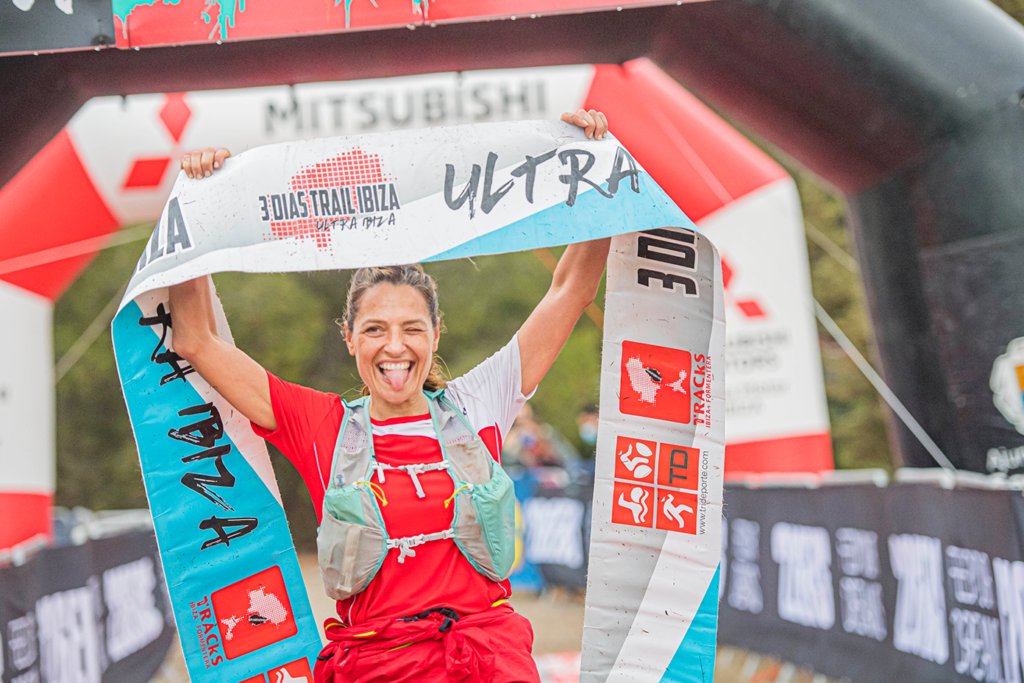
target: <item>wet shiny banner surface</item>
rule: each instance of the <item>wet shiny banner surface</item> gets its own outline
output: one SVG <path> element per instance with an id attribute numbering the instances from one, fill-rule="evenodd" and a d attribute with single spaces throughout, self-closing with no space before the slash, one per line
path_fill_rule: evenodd
<path id="1" fill-rule="evenodd" d="M 591 556 L 658 557 L 646 570 L 620 565 L 597 586 L 592 576 L 587 606 L 617 645 L 615 659 L 585 645 L 583 668 L 601 679 L 649 680 L 652 673 L 675 680 L 702 681 L 713 668 L 715 574 L 719 541 L 723 439 L 720 404 L 723 333 L 721 265 L 716 251 L 616 140 L 588 141 L 577 128 L 547 121 L 445 128 L 281 144 L 254 149 L 229 160 L 212 178 L 196 182 L 180 176 L 138 265 L 113 326 L 116 357 L 135 434 L 175 614 L 192 680 L 262 681 L 306 677 L 320 646 L 266 449 L 241 416 L 173 351 L 173 321 L 167 305 L 167 286 L 220 271 L 275 272 L 354 268 L 457 258 L 546 247 L 615 236 L 610 259 L 595 516 Z M 635 597 L 646 593 L 673 607 L 668 619 Z M 214 301 L 219 335 L 232 339 L 218 301 Z M 672 577 L 687 576 L 687 591 L 672 590 Z M 629 454 L 619 447 L 621 439 L 634 439 Z"/>

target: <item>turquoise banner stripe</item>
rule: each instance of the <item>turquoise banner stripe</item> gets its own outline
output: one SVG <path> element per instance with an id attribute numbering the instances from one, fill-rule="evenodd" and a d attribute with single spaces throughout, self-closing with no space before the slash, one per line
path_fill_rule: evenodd
<path id="1" fill-rule="evenodd" d="M 185 463 L 181 459 L 206 451 L 206 443 L 198 445 L 171 438 L 168 432 L 212 416 L 206 411 L 180 417 L 178 411 L 207 403 L 191 385 L 180 379 L 159 383 L 173 368 L 149 359 L 160 340 L 160 326 L 149 327 L 138 324 L 143 313 L 134 301 L 124 307 L 113 322 L 117 362 L 140 454 L 142 469 L 167 583 L 191 680 L 236 683 L 299 659 L 307 659 L 311 669 L 322 647 L 283 510 L 225 432 L 213 445 L 227 451 L 221 461 L 234 480 L 232 486 L 209 486 L 209 490 L 234 510 L 228 511 L 181 483 L 187 473 L 217 477 L 216 458 L 208 457 Z M 228 660 L 222 636 L 224 618 L 248 619 L 246 598 L 234 614 L 203 613 L 210 608 L 210 594 L 270 568 L 279 567 L 297 634 Z M 219 538 L 215 530 L 198 528 L 201 522 L 213 518 L 255 518 L 259 525 L 246 535 L 202 549 L 204 542 Z M 269 633 L 287 633 L 291 625 L 271 621 L 259 625 Z M 228 534 L 238 528 L 225 528 Z"/>
<path id="2" fill-rule="evenodd" d="M 590 240 L 665 226 L 673 226 L 699 230 L 693 223 L 645 173 L 640 174 L 640 193 L 633 192 L 626 181 L 621 184 L 618 192 L 610 199 L 593 189 L 578 195 L 575 203 L 571 208 L 562 202 L 487 234 L 431 257 L 426 261 L 437 261 L 555 246 Z M 616 220 L 608 221 L 609 212 L 614 212 Z"/>
<path id="3" fill-rule="evenodd" d="M 662 683 L 713 683 L 717 640 L 717 622 L 720 566 L 708 587 L 695 617 L 661 679 Z"/>

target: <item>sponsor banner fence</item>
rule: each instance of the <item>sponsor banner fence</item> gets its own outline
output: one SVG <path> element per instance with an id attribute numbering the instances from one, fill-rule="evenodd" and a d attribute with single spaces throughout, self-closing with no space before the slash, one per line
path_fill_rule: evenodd
<path id="1" fill-rule="evenodd" d="M 613 236 L 607 292 L 597 488 L 591 554 L 607 560 L 597 581 L 591 571 L 588 610 L 607 642 L 599 646 L 584 641 L 583 667 L 594 680 L 652 676 L 702 682 L 713 669 L 724 435 L 722 425 L 724 326 L 721 262 L 713 246 L 616 140 L 587 141 L 576 127 L 544 121 L 444 128 L 280 144 L 251 150 L 227 161 L 220 172 L 201 182 L 180 175 L 132 279 L 113 325 L 115 351 L 187 663 L 193 681 L 271 681 L 284 668 L 292 678 L 304 677 L 320 646 L 266 450 L 244 419 L 173 351 L 173 327 L 166 286 L 219 271 L 272 272 L 331 269 L 440 260 L 547 247 Z M 658 443 L 661 454 L 619 453 L 622 438 Z M 230 342 L 226 320 L 216 300 L 218 334 Z M 657 472 L 657 482 L 639 483 L 641 463 Z M 629 473 L 617 472 L 617 460 L 623 460 Z M 686 576 L 686 591 L 673 585 Z"/>
<path id="2" fill-rule="evenodd" d="M 166 594 L 155 541 L 151 531 L 136 531 L 75 545 L 43 549 L 22 565 L 0 567 L 0 682 L 11 683 L 146 683 L 163 664 L 174 635 L 174 624 Z"/>
<path id="3" fill-rule="evenodd" d="M 719 642 L 774 655 L 832 677 L 865 683 L 901 680 L 930 682 L 973 681 L 1019 683 L 1024 673 L 1024 550 L 1020 525 L 1024 519 L 1024 499 L 1020 491 L 954 487 L 954 477 L 942 475 L 946 481 L 878 486 L 871 483 L 822 486 L 818 488 L 728 488 L 725 495 L 727 524 L 723 524 Z"/>

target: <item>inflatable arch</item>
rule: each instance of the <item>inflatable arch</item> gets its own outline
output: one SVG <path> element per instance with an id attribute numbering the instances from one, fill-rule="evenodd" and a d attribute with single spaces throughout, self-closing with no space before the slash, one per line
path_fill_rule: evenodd
<path id="1" fill-rule="evenodd" d="M 102 1 L 70 15 L 41 0 L 27 13 L 5 4 L 0 53 L 24 53 L 5 57 L 0 82 L 10 104 L 0 112 L 0 182 L 8 182 L 90 97 L 342 80 L 461 70 L 581 63 L 620 64 L 643 55 L 848 195 L 884 372 L 896 393 L 957 467 L 982 471 L 1021 469 L 1024 434 L 1021 381 L 1015 375 L 1024 328 L 1020 225 L 1024 206 L 1016 199 L 1023 160 L 1017 140 L 1024 125 L 1019 75 L 1024 61 L 1024 30 L 985 0 L 841 0 L 709 0 L 705 2 L 542 0 L 473 3 L 466 0 L 386 0 L 377 7 L 355 0 L 324 14 L 319 1 L 210 4 L 115 2 L 105 14 Z M 933 460 L 906 429 L 899 427 L 902 464 L 932 467 Z"/>

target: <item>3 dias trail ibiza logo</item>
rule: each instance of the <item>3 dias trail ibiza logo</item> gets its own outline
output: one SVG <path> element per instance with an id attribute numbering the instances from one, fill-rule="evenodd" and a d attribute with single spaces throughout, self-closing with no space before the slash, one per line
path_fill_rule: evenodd
<path id="1" fill-rule="evenodd" d="M 708 425 L 707 406 L 710 397 L 708 377 L 710 370 L 707 356 L 699 354 L 695 357 L 688 351 L 628 341 L 623 341 L 622 346 L 619 404 L 620 411 L 625 414 L 687 424 L 691 423 Z"/>
<path id="2" fill-rule="evenodd" d="M 314 240 L 317 247 L 330 250 L 331 246 L 330 231 L 336 230 L 368 229 L 396 224 L 396 211 L 402 209 L 393 178 L 384 173 L 379 155 L 366 153 L 356 149 L 323 162 L 302 169 L 291 178 L 288 192 L 276 194 L 263 194 L 256 197 L 261 221 L 269 224 L 270 230 L 264 240 L 277 240 L 295 237 Z"/>

